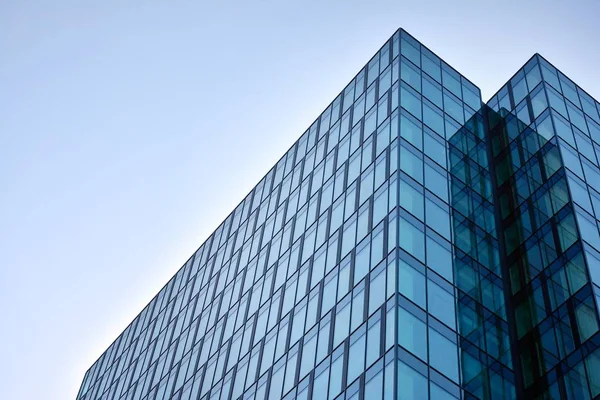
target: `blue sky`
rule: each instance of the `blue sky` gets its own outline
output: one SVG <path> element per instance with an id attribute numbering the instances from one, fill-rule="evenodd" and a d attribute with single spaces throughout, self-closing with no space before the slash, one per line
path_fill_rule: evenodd
<path id="1" fill-rule="evenodd" d="M 534 53 L 539 52 L 596 98 L 600 99 L 599 63 L 600 3 L 596 0 L 564 2 L 532 1 L 313 1 L 87 1 L 0 1 L 0 302 L 3 311 L 0 337 L 0 399 L 74 399 L 86 370 L 137 314 L 399 26 L 404 28 L 481 88 L 485 101 Z"/>

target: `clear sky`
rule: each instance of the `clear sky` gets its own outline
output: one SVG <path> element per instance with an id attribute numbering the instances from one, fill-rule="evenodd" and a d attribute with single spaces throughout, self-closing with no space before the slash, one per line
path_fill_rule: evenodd
<path id="1" fill-rule="evenodd" d="M 0 399 L 74 399 L 86 370 L 319 114 L 398 27 L 403 27 L 481 88 L 486 101 L 534 52 L 539 52 L 598 100 L 600 96 L 600 22 L 600 0 L 490 1 L 386 1 L 380 0 L 224 1 L 188 0 L 18 1 L 0 0 L 0 321 Z"/>

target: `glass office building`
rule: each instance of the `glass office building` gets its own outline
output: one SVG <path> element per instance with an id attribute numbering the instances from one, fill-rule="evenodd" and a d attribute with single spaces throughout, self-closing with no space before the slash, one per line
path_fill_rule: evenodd
<path id="1" fill-rule="evenodd" d="M 598 303 L 600 299 L 600 104 L 537 54 L 485 105 L 477 87 L 404 31 L 399 29 L 85 374 L 78 398 L 144 400 L 291 399 L 590 399 L 600 395 L 600 341 Z"/>

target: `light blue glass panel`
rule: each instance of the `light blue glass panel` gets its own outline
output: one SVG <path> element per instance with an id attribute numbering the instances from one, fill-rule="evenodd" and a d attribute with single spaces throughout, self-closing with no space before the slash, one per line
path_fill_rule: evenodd
<path id="1" fill-rule="evenodd" d="M 381 339 L 381 326 L 380 313 L 376 313 L 373 317 L 369 319 L 368 325 L 367 338 L 367 346 L 366 365 L 369 366 L 378 359 L 380 355 Z"/>
<path id="2" fill-rule="evenodd" d="M 528 86 L 531 90 L 537 86 L 541 81 L 541 76 L 538 64 L 537 63 L 527 72 L 526 73 L 526 77 Z"/>
<path id="3" fill-rule="evenodd" d="M 459 100 L 451 95 L 444 93 L 444 110 L 453 118 L 460 124 L 464 124 L 464 116 L 462 104 Z"/>
<path id="4" fill-rule="evenodd" d="M 442 111 L 432 104 L 425 100 L 424 99 L 423 106 L 423 122 L 430 128 L 434 131 L 441 136 L 444 136 L 444 119 Z"/>
<path id="5" fill-rule="evenodd" d="M 426 211 L 426 223 L 447 239 L 450 240 L 450 216 L 447 207 L 443 208 L 435 202 L 428 198 L 425 199 Z"/>
<path id="6" fill-rule="evenodd" d="M 364 327 L 353 334 L 350 339 L 349 352 L 348 365 L 347 382 L 350 383 L 354 381 L 364 370 L 366 343 L 366 336 Z"/>
<path id="7" fill-rule="evenodd" d="M 411 116 L 403 112 L 402 111 L 400 121 L 400 135 L 418 149 L 421 150 L 423 149 L 423 133 L 421 124 L 418 120 Z"/>
<path id="8" fill-rule="evenodd" d="M 424 245 L 424 233 L 415 226 L 403 218 L 400 218 L 399 225 L 399 238 L 400 246 L 409 253 L 418 259 L 424 261 L 425 252 Z"/>
<path id="9" fill-rule="evenodd" d="M 459 368 L 458 364 L 457 345 L 439 333 L 434 329 L 430 327 L 429 330 L 429 349 L 430 365 L 454 381 L 458 383 Z"/>
<path id="10" fill-rule="evenodd" d="M 532 94 L 531 100 L 534 117 L 535 118 L 536 118 L 546 109 L 548 105 L 547 104 L 546 97 L 544 91 L 540 89 L 534 94 Z"/>
<path id="11" fill-rule="evenodd" d="M 516 82 L 512 82 L 512 88 L 514 100 L 515 104 L 516 104 L 520 103 L 523 98 L 528 94 L 528 90 L 527 88 L 526 81 L 524 78 L 520 78 Z"/>
<path id="12" fill-rule="evenodd" d="M 281 366 L 279 367 L 276 366 L 275 368 L 279 368 L 272 373 L 271 381 L 271 385 L 269 391 L 269 398 L 280 398 L 282 390 L 283 384 L 284 375 L 285 367 L 285 363 L 281 363 Z"/>
<path id="13" fill-rule="evenodd" d="M 434 133 L 426 131 L 424 138 L 424 153 L 429 157 L 445 168 L 447 160 L 447 151 L 446 146 L 443 142 L 443 139 L 437 137 Z M 441 125 L 443 128 L 443 120 L 441 120 Z"/>
<path id="14" fill-rule="evenodd" d="M 370 277 L 370 281 L 369 310 L 369 315 L 376 309 L 380 307 L 384 303 L 386 295 L 386 273 L 385 265 L 381 265 L 381 267 L 374 270 Z"/>
<path id="15" fill-rule="evenodd" d="M 565 104 L 563 97 L 551 87 L 547 87 L 547 92 L 550 105 L 553 109 L 560 113 L 563 117 L 568 118 L 567 110 Z"/>
<path id="16" fill-rule="evenodd" d="M 408 42 L 405 38 L 401 38 L 400 53 L 412 62 L 418 67 L 420 66 L 420 50 Z"/>
<path id="17" fill-rule="evenodd" d="M 442 78 L 443 86 L 451 91 L 457 98 L 462 98 L 460 80 L 459 74 L 450 69 L 447 65 L 443 64 L 442 67 Z"/>
<path id="18" fill-rule="evenodd" d="M 553 120 L 557 135 L 566 141 L 575 148 L 575 142 L 573 132 L 570 123 L 565 119 L 558 115 L 553 112 Z"/>
<path id="19" fill-rule="evenodd" d="M 454 329 L 456 328 L 455 319 L 455 301 L 454 296 L 431 280 L 427 280 L 427 286 L 428 308 L 429 313 L 450 327 Z"/>
<path id="20" fill-rule="evenodd" d="M 426 163 L 425 166 L 425 184 L 424 186 L 443 200 L 448 203 L 449 202 L 448 195 L 448 177 L 444 174 L 443 174 L 435 168 Z"/>
<path id="21" fill-rule="evenodd" d="M 401 59 L 401 76 L 402 80 L 412 86 L 415 90 L 420 91 L 421 89 L 421 75 L 419 70 L 411 64 Z"/>
<path id="22" fill-rule="evenodd" d="M 399 289 L 402 294 L 410 300 L 421 307 L 425 309 L 425 276 L 421 269 L 417 269 L 409 264 L 401 258 L 399 261 L 398 280 Z"/>
<path id="23" fill-rule="evenodd" d="M 301 379 L 309 372 L 313 369 L 315 361 L 316 347 L 317 346 L 318 330 L 314 329 L 314 332 L 309 333 L 305 338 L 303 346 L 301 364 L 299 378 Z"/>
<path id="24" fill-rule="evenodd" d="M 450 250 L 441 245 L 435 240 L 428 236 L 427 239 L 427 265 L 447 280 L 451 282 L 453 281 L 452 256 Z"/>
<path id="25" fill-rule="evenodd" d="M 319 330 L 319 334 L 316 359 L 317 364 L 319 362 L 327 355 L 329 348 L 330 327 L 331 325 L 329 315 L 325 319 L 321 320 Z"/>
<path id="26" fill-rule="evenodd" d="M 398 317 L 398 343 L 412 353 L 423 360 L 427 360 L 427 328 L 425 323 L 408 311 L 400 307 Z"/>
<path id="27" fill-rule="evenodd" d="M 343 360 L 344 362 L 343 352 L 338 350 L 339 351 L 334 352 L 333 359 L 331 366 L 331 378 L 329 384 L 329 399 L 333 399 L 342 389 L 343 367 Z M 324 398 L 323 392 L 316 395 L 317 398 Z M 312 397 L 315 398 L 315 396 Z"/>
<path id="28" fill-rule="evenodd" d="M 431 397 L 432 399 L 441 400 L 453 400 L 457 398 L 455 397 L 434 383 L 432 382 L 430 387 L 431 393 Z"/>
<path id="29" fill-rule="evenodd" d="M 400 360 L 398 363 L 398 399 L 405 400 L 414 400 L 416 399 L 429 400 L 428 389 L 428 383 L 427 378 Z"/>
<path id="30" fill-rule="evenodd" d="M 401 92 L 400 96 L 401 106 L 410 113 L 414 116 L 419 119 L 421 118 L 421 109 L 422 105 L 420 97 L 418 93 L 411 88 L 407 86 L 401 85 Z"/>
<path id="31" fill-rule="evenodd" d="M 382 398 L 383 390 L 383 370 L 380 365 L 379 370 L 374 376 L 367 378 L 365 386 L 365 399 L 369 399 L 378 400 Z M 370 370 L 366 375 L 369 375 Z M 374 368 L 378 367 L 377 365 Z"/>
<path id="32" fill-rule="evenodd" d="M 345 339 L 348 335 L 349 331 L 351 303 L 345 300 L 338 305 L 336 312 L 336 316 L 334 332 L 334 337 L 333 346 L 335 347 Z M 350 298 L 347 299 L 350 300 Z"/>
<path id="33" fill-rule="evenodd" d="M 353 292 L 351 320 L 351 326 L 350 331 L 354 331 L 364 320 L 364 312 L 365 294 L 364 285 L 362 284 L 354 288 Z"/>
<path id="34" fill-rule="evenodd" d="M 441 81 L 441 76 L 440 59 L 435 55 L 429 51 L 423 48 L 422 59 L 422 68 L 428 75 L 432 77 L 439 82 Z"/>
<path id="35" fill-rule="evenodd" d="M 330 380 L 329 377 L 329 361 L 325 361 L 323 365 L 324 369 L 319 366 L 315 372 L 315 377 L 313 385 L 313 397 L 318 396 L 316 397 L 322 396 L 322 398 L 326 397 Z"/>
<path id="36" fill-rule="evenodd" d="M 369 270 L 370 258 L 370 240 L 367 238 L 357 246 L 355 262 L 354 277 L 353 281 L 355 284 L 359 282 L 367 274 Z"/>
<path id="37" fill-rule="evenodd" d="M 423 184 L 423 163 L 422 159 L 405 145 L 401 145 L 400 154 L 400 169 L 410 176 L 418 182 Z"/>

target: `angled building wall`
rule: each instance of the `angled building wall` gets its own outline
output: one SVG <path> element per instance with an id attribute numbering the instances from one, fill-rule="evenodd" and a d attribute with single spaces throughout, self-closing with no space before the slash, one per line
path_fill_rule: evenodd
<path id="1" fill-rule="evenodd" d="M 589 159 L 600 135 L 597 103 L 537 55 L 485 107 L 478 88 L 403 30 L 398 30 L 319 117 L 86 373 L 77 399 L 397 399 L 506 399 L 545 396 L 549 398 L 587 398 L 598 394 L 598 315 L 594 295 L 600 272 L 596 219 L 598 204 L 597 159 Z M 562 117 L 574 136 L 567 141 L 555 121 Z M 574 172 L 568 150 L 579 160 L 580 168 Z M 592 145 L 583 151 L 580 142 Z"/>

